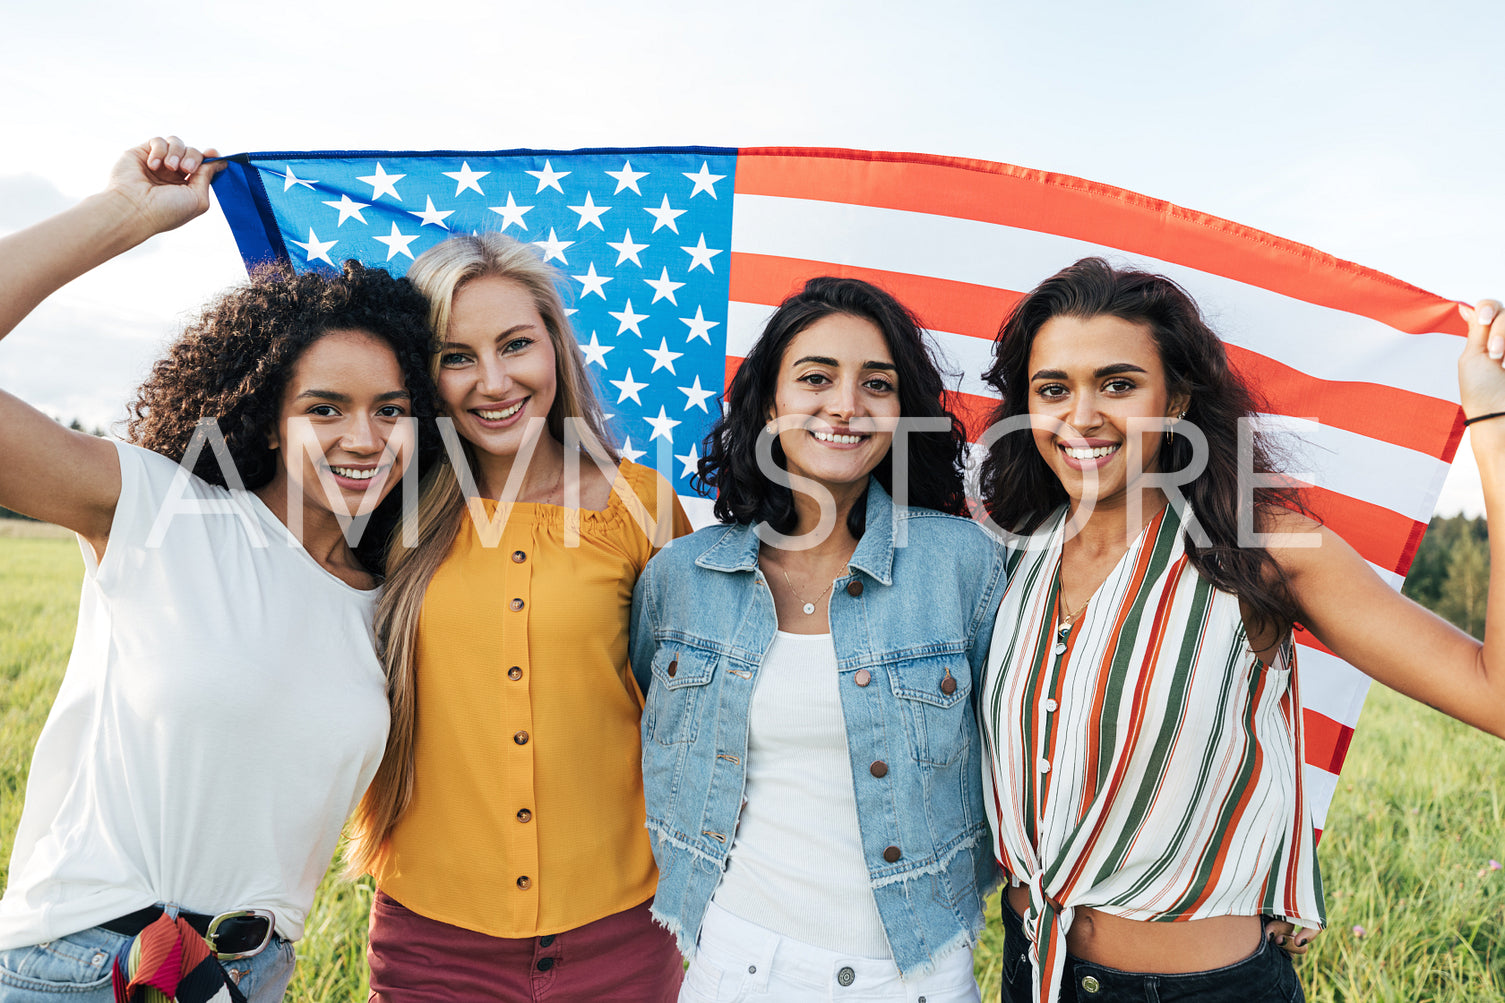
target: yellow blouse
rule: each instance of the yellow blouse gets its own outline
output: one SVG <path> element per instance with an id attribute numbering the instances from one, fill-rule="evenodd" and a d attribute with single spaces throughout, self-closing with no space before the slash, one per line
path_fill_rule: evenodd
<path id="1" fill-rule="evenodd" d="M 645 529 L 658 514 L 658 497 L 671 488 L 652 469 L 623 461 L 606 510 L 578 512 L 555 505 L 517 503 L 507 512 L 499 544 L 487 548 L 481 531 L 469 517 L 428 589 L 418 628 L 414 798 L 390 837 L 375 874 L 379 887 L 409 909 L 433 919 L 497 937 L 520 938 L 560 933 L 637 905 L 652 896 L 658 879 L 645 826 L 639 727 L 642 701 L 627 659 L 631 600 L 635 580 L 658 547 Z M 691 529 L 673 494 L 671 525 L 656 527 L 658 545 Z M 496 516 L 496 503 L 486 502 L 486 516 Z"/>

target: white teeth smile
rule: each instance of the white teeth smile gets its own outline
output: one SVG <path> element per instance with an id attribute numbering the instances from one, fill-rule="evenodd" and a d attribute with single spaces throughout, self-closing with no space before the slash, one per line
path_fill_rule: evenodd
<path id="1" fill-rule="evenodd" d="M 1074 447 L 1062 447 L 1064 451 L 1069 457 L 1080 460 L 1096 459 L 1109 455 L 1117 449 L 1116 445 L 1086 448 Z"/>
<path id="2" fill-rule="evenodd" d="M 853 435 L 844 435 L 832 433 L 826 433 L 816 431 L 811 432 L 818 441 L 829 442 L 840 444 L 855 444 L 862 441 L 863 436 Z"/>
<path id="3" fill-rule="evenodd" d="M 347 467 L 331 466 L 332 472 L 339 476 L 349 479 L 358 480 L 369 480 L 380 472 L 380 468 L 360 469 Z"/>
<path id="4" fill-rule="evenodd" d="M 472 412 L 482 419 L 488 421 L 495 421 L 502 420 L 518 412 L 523 406 L 526 401 L 519 401 L 518 403 L 509 408 L 502 410 L 488 410 L 476 409 Z"/>

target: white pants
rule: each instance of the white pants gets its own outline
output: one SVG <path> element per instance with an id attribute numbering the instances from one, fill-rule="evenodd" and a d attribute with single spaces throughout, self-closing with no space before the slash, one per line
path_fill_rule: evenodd
<path id="1" fill-rule="evenodd" d="M 974 977 L 971 952 L 963 947 L 944 956 L 931 974 L 907 980 L 902 977 L 892 960 L 849 956 L 788 938 L 732 915 L 712 902 L 708 907 L 696 948 L 681 988 L 679 1003 L 754 1003 L 761 1000 L 782 1003 L 880 1003 L 980 1003 L 980 993 Z"/>

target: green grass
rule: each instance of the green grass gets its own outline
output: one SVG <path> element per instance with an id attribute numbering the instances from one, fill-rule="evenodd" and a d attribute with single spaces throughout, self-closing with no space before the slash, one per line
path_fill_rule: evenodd
<path id="1" fill-rule="evenodd" d="M 1505 861 L 1501 778 L 1505 776 L 1505 744 L 1377 687 L 1372 691 L 1329 816 L 1320 849 L 1331 924 L 1299 966 L 1308 999 L 1316 1003 L 1460 1003 L 1505 998 L 1505 870 L 1491 870 L 1491 861 Z M 82 561 L 71 539 L 0 537 L 0 881 L 8 864 L 30 753 L 62 674 L 72 638 Z M 344 1003 L 367 998 L 364 941 L 371 894 L 369 883 L 353 884 L 330 877 L 321 885 L 299 952 L 298 972 L 287 998 L 298 1003 Z M 998 999 L 1000 939 L 996 900 L 988 907 L 994 919 L 975 957 L 985 1000 Z"/>

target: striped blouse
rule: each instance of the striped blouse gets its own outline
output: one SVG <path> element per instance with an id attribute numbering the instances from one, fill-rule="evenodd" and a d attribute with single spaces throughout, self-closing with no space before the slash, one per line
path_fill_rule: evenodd
<path id="1" fill-rule="evenodd" d="M 1065 936 L 1078 906 L 1138 920 L 1191 920 L 1217 916 L 1270 914 L 1315 928 L 1323 923 L 1323 903 L 1310 815 L 1302 790 L 1301 710 L 1289 637 L 1272 665 L 1264 668 L 1248 643 L 1237 597 L 1216 589 L 1198 574 L 1184 553 L 1181 518 L 1168 506 L 1146 527 L 1095 593 L 1072 630 L 1058 631 L 1059 573 L 1065 509 L 1033 539 L 1040 544 L 1019 552 L 997 618 L 980 705 L 985 740 L 984 780 L 997 857 L 1013 882 L 1028 887 L 1031 902 L 1023 922 L 1030 937 L 1036 999 L 1055 1003 L 1066 953 Z"/>

